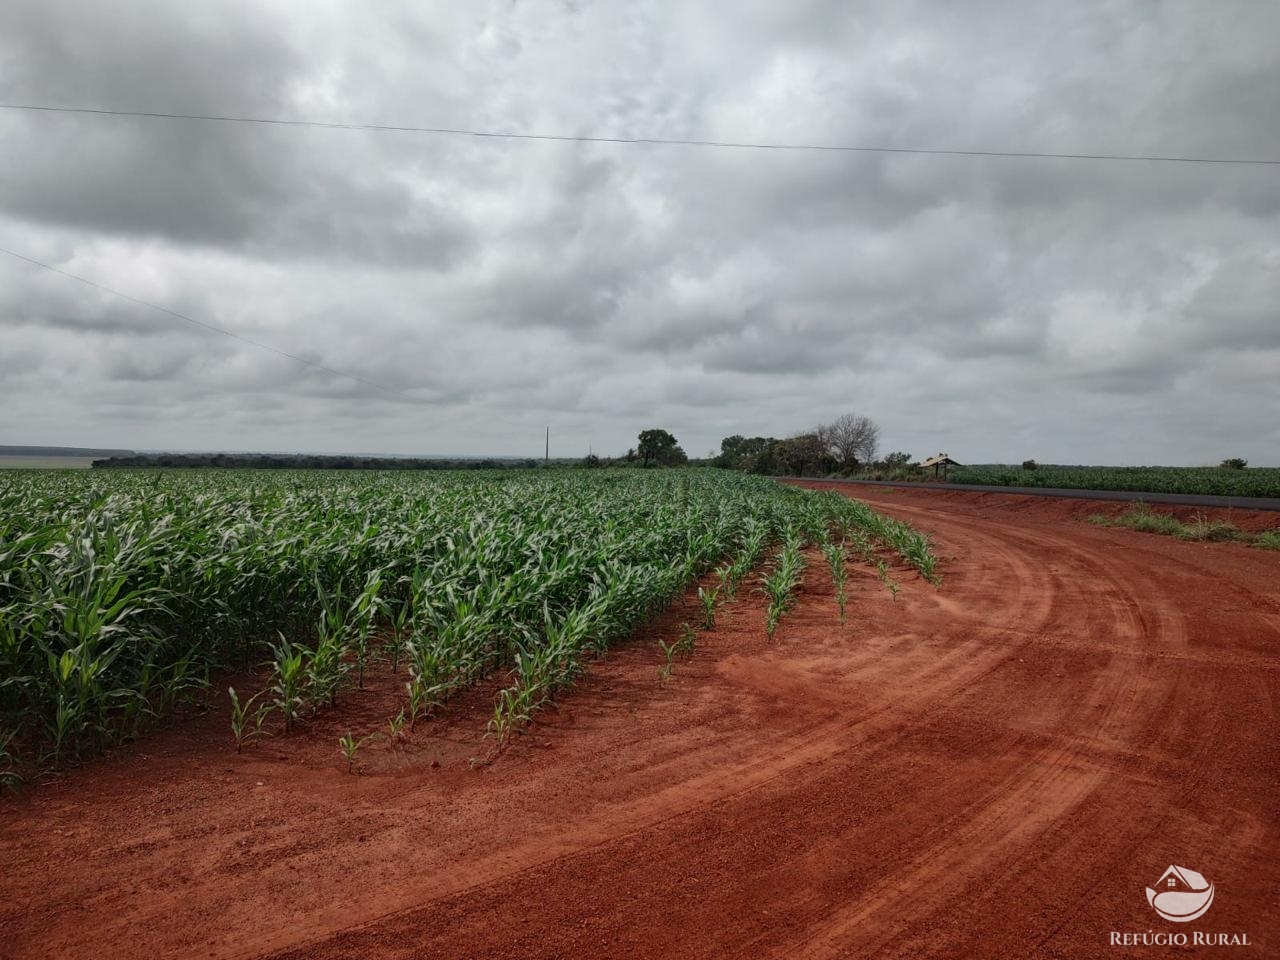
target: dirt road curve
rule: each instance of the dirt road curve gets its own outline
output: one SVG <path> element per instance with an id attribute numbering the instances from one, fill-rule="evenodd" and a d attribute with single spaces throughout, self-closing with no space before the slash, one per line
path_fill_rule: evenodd
<path id="1" fill-rule="evenodd" d="M 825 570 L 809 568 L 801 602 L 772 646 L 764 642 L 758 599 L 743 596 L 664 687 L 654 680 L 659 656 L 651 643 L 634 644 L 593 666 L 587 682 L 498 763 L 473 770 L 487 690 L 397 748 L 366 747 L 366 776 L 346 776 L 333 738 L 347 729 L 370 730 L 395 710 L 391 680 L 300 735 L 269 740 L 235 756 L 221 715 L 193 721 L 0 807 L 0 957 L 550 957 L 1164 957 L 1169 948 L 1110 947 L 1110 933 L 1246 933 L 1253 947 L 1191 949 L 1182 955 L 1280 956 L 1280 729 L 1280 554 L 1092 527 L 1041 500 L 858 490 L 860 497 L 937 535 L 947 579 L 939 592 L 904 573 L 897 601 L 866 572 L 853 577 L 850 624 L 839 627 Z M 1215 902 L 1201 921 L 1173 925 L 1154 914 L 1143 892 L 1171 863 L 1194 869 L 1215 883 Z M 654 628 L 670 636 L 692 606 Z"/>

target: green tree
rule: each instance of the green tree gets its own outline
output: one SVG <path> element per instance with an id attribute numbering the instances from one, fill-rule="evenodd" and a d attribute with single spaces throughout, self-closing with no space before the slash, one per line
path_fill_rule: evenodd
<path id="1" fill-rule="evenodd" d="M 644 467 L 657 466 L 671 466 L 681 464 L 687 461 L 687 456 L 674 436 L 664 429 L 649 429 L 639 433 L 637 451 Z"/>
<path id="2" fill-rule="evenodd" d="M 839 464 L 825 439 L 816 431 L 778 441 L 773 445 L 772 452 L 776 462 L 773 470 L 768 472 L 799 476 L 812 475 L 820 475 L 833 472 Z"/>
<path id="3" fill-rule="evenodd" d="M 722 439 L 719 456 L 715 459 L 718 466 L 729 468 L 741 468 L 741 460 L 744 452 L 744 448 L 748 441 L 741 435 L 734 435 Z"/>
<path id="4" fill-rule="evenodd" d="M 724 468 L 754 472 L 769 472 L 762 467 L 763 459 L 778 441 L 774 438 L 759 437 L 745 438 L 740 435 L 723 438 L 721 445 L 721 453 L 715 460 L 716 465 Z"/>

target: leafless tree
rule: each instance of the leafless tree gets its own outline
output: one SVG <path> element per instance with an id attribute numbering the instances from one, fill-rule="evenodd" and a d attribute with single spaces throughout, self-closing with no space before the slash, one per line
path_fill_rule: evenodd
<path id="1" fill-rule="evenodd" d="M 869 417 L 846 413 L 830 423 L 819 428 L 817 432 L 844 467 L 852 466 L 858 463 L 869 463 L 874 461 L 878 448 L 879 428 Z"/>

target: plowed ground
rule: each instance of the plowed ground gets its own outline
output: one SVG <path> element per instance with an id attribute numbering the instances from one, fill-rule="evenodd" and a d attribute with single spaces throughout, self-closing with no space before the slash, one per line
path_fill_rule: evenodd
<path id="1" fill-rule="evenodd" d="M 400 743 L 366 746 L 363 776 L 347 775 L 335 738 L 375 730 L 397 709 L 398 678 L 384 677 L 299 733 L 267 739 L 235 755 L 223 711 L 196 718 L 0 805 L 0 957 L 522 957 L 1078 957 L 1166 955 L 1168 949 L 1110 947 L 1111 932 L 1245 932 L 1253 946 L 1184 952 L 1265 957 L 1280 954 L 1280 728 L 1280 555 L 1229 544 L 1204 545 L 1085 524 L 1049 500 L 858 490 L 859 497 L 936 535 L 946 580 L 938 591 L 903 571 L 897 600 L 865 569 L 852 574 L 849 624 L 839 626 L 826 570 L 814 557 L 798 605 L 768 645 L 759 597 L 746 588 L 666 684 L 658 684 L 656 637 L 672 638 L 695 610 L 689 601 L 635 642 L 593 665 L 586 680 L 495 763 L 474 767 L 492 689 L 478 690 Z M 1150 910 L 1144 892 L 1171 863 L 1195 869 L 1216 883 L 1215 903 L 1199 922 L 1171 925 Z"/>

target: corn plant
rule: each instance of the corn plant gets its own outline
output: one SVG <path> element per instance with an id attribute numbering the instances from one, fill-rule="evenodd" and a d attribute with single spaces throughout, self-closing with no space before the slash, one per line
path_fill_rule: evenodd
<path id="1" fill-rule="evenodd" d="M 777 555 L 772 572 L 762 578 L 763 589 L 768 599 L 766 614 L 766 635 L 769 640 L 773 639 L 783 613 L 792 605 L 804 563 L 801 551 L 801 541 L 795 532 L 789 530 L 783 548 Z"/>
<path id="2" fill-rule="evenodd" d="M 682 624 L 680 636 L 675 645 L 677 653 L 692 655 L 696 647 L 696 633 L 688 622 Z"/>
<path id="3" fill-rule="evenodd" d="M 933 552 L 929 538 L 925 535 L 911 530 L 902 534 L 903 552 L 907 561 L 913 565 L 925 579 L 937 586 L 942 579 L 936 569 L 936 557 Z"/>
<path id="4" fill-rule="evenodd" d="M 415 675 L 406 683 L 407 707 L 410 732 L 415 729 L 417 717 L 424 711 L 426 703 L 425 687 L 420 678 Z"/>
<path id="5" fill-rule="evenodd" d="M 837 543 L 829 542 L 823 545 L 823 551 L 831 572 L 834 592 L 836 598 L 839 614 L 839 621 L 843 626 L 846 622 L 847 586 L 848 573 L 846 565 L 847 559 L 847 553 L 843 542 Z"/>
<path id="6" fill-rule="evenodd" d="M 358 740 L 354 738 L 352 733 L 349 731 L 337 741 L 347 762 L 347 770 L 348 774 L 356 772 L 356 764 L 358 752 L 365 744 L 379 737 L 379 733 L 372 733 Z"/>
<path id="7" fill-rule="evenodd" d="M 678 649 L 678 642 L 674 642 L 669 644 L 659 638 L 658 643 L 664 654 L 664 663 L 659 667 L 658 674 L 659 682 L 664 683 L 669 679 L 674 669 L 674 662 Z"/>
<path id="8" fill-rule="evenodd" d="M 363 690 L 365 669 L 368 653 L 368 645 L 374 629 L 377 617 L 382 607 L 380 596 L 383 580 L 383 570 L 375 569 L 368 572 L 364 587 L 352 603 L 349 611 L 352 646 L 356 656 L 358 687 Z"/>
<path id="9" fill-rule="evenodd" d="M 733 565 L 729 562 L 724 562 L 715 571 L 719 584 L 716 589 L 725 599 L 733 599 L 737 585 L 733 580 Z"/>
<path id="10" fill-rule="evenodd" d="M 315 648 L 307 659 L 304 670 L 306 696 L 310 701 L 313 715 L 323 706 L 334 706 L 348 668 L 343 658 L 345 653 L 344 632 L 339 628 L 336 632 L 328 615 L 322 614 L 317 624 L 317 639 Z"/>
<path id="11" fill-rule="evenodd" d="M 883 560 L 877 559 L 876 564 L 877 576 L 890 592 L 894 602 L 900 588 L 899 583 L 889 574 L 887 565 Z"/>
<path id="12" fill-rule="evenodd" d="M 396 716 L 388 719 L 388 731 L 389 745 L 392 745 L 401 737 L 406 720 L 405 712 L 402 709 Z"/>
<path id="13" fill-rule="evenodd" d="M 271 697 L 268 705 L 281 713 L 284 729 L 287 733 L 300 717 L 305 704 L 304 694 L 306 675 L 310 652 L 304 647 L 291 643 L 283 634 L 279 634 L 278 642 L 271 645 L 272 654 L 273 680 L 269 690 Z"/>
<path id="14" fill-rule="evenodd" d="M 231 724 L 237 754 L 241 753 L 243 745 L 261 735 L 264 723 L 271 711 L 266 704 L 261 705 L 254 711 L 254 703 L 268 691 L 264 690 L 244 701 L 240 700 L 234 688 L 228 686 L 228 692 L 232 707 Z"/>
<path id="15" fill-rule="evenodd" d="M 708 591 L 699 585 L 697 594 L 701 607 L 702 616 L 701 625 L 702 630 L 710 630 L 714 628 L 716 604 L 719 593 L 718 588 Z"/>
<path id="16" fill-rule="evenodd" d="M 515 688 L 509 688 L 500 691 L 495 703 L 492 717 L 486 729 L 485 737 L 495 739 L 495 755 L 501 753 L 509 743 L 512 735 L 518 727 L 532 718 L 528 710 L 528 693 Z"/>
<path id="17" fill-rule="evenodd" d="M 401 656 L 404 652 L 410 626 L 412 621 L 413 599 L 411 594 L 406 596 L 398 603 L 393 605 L 388 619 L 389 631 L 385 652 L 393 674 L 397 672 Z"/>

